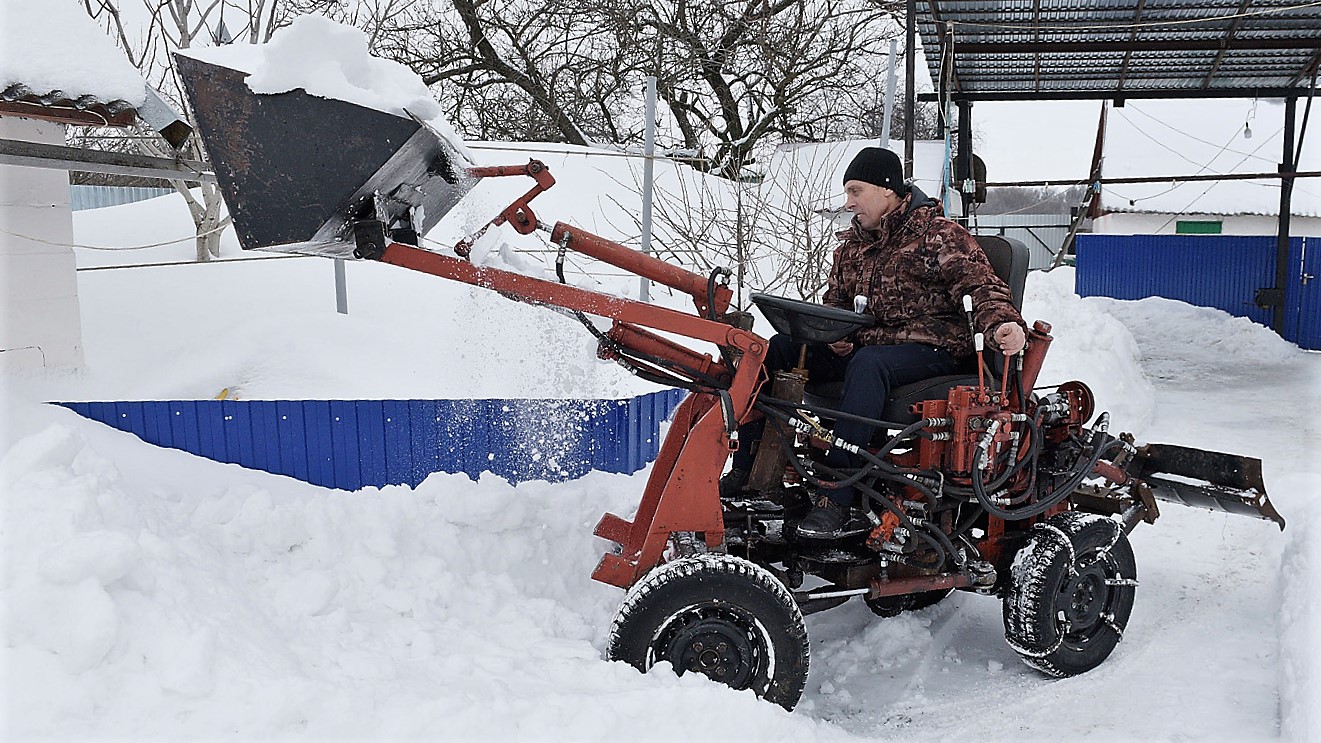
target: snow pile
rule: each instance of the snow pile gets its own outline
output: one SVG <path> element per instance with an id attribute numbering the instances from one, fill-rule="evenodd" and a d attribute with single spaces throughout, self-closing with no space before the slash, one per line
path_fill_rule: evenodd
<path id="1" fill-rule="evenodd" d="M 146 85 L 141 75 L 111 39 L 75 0 L 5 0 L 0 36 L 0 90 L 14 83 L 24 84 L 39 95 L 61 90 L 69 99 L 91 94 L 104 103 L 121 99 L 136 107 L 146 100 Z"/>
<path id="2" fill-rule="evenodd" d="M 6 560 L 0 586 L 5 607 L 3 664 L 10 678 L 6 738 L 30 735 L 77 738 L 307 737 L 390 738 L 415 736 L 491 740 L 686 738 L 700 719 L 704 735 L 765 740 L 827 740 L 845 737 L 835 730 L 691 676 L 643 675 L 624 665 L 601 662 L 604 632 L 621 593 L 587 578 L 602 549 L 587 527 L 607 508 L 626 513 L 633 500 L 630 478 L 597 474 L 571 484 L 510 486 L 492 477 L 473 484 L 460 476 L 435 475 L 414 492 L 402 487 L 341 494 L 168 451 L 143 448 L 131 438 L 57 410 L 20 406 L 17 412 L 28 435 L 0 461 Z"/>
<path id="3" fill-rule="evenodd" d="M 422 80 L 407 65 L 370 55 L 366 34 L 360 30 L 317 15 L 303 15 L 273 35 L 269 43 L 262 45 L 237 44 L 184 52 L 201 60 L 250 73 L 246 80 L 248 87 L 257 94 L 278 94 L 301 88 L 311 95 L 348 102 L 404 118 L 417 117 L 436 129 L 471 161 L 472 157 Z"/>
<path id="4" fill-rule="evenodd" d="M 1274 366 L 1297 358 L 1298 348 L 1263 326 L 1245 317 L 1237 317 L 1218 309 L 1192 305 L 1182 301 L 1153 296 L 1134 302 L 1098 297 L 1085 300 L 1117 318 L 1133 331 L 1143 349 L 1145 367 L 1148 373 L 1159 379 L 1205 379 L 1224 373 L 1224 360 L 1232 357 L 1252 359 L 1264 366 Z M 1204 347 L 1191 365 L 1187 354 L 1181 351 L 1191 341 Z M 1188 328 L 1198 328 L 1196 339 L 1190 339 Z"/>
<path id="5" fill-rule="evenodd" d="M 1281 665 L 1280 672 L 1282 735 L 1286 740 L 1311 740 L 1321 728 L 1321 710 L 1316 703 L 1321 697 L 1321 608 L 1321 511 L 1316 500 L 1321 494 L 1321 475 L 1314 474 L 1310 476 L 1300 475 L 1283 482 L 1270 484 L 1310 494 L 1311 499 L 1298 503 L 1297 510 L 1287 515 L 1289 524 L 1280 580 Z"/>
<path id="6" fill-rule="evenodd" d="M 1037 385 L 1053 385 L 1076 379 L 1086 383 L 1095 395 L 1097 413 L 1110 411 L 1112 429 L 1138 433 L 1153 421 L 1154 391 L 1139 362 L 1139 349 L 1128 327 L 1111 315 L 1098 302 L 1078 297 L 1074 292 L 1073 268 L 1061 268 L 1048 272 L 1030 272 L 1025 290 L 1023 315 L 1028 324 L 1041 319 L 1051 324 L 1053 339 Z"/>

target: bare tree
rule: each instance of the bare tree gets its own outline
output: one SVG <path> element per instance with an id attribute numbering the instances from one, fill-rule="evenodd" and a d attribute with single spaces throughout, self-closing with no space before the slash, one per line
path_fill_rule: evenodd
<path id="1" fill-rule="evenodd" d="M 756 291 L 792 296 L 808 300 L 817 299 L 825 286 L 827 273 L 837 242 L 833 207 L 837 205 L 830 180 L 838 164 L 833 154 L 824 148 L 818 157 L 787 151 L 765 159 L 765 170 L 757 176 L 733 180 L 706 173 L 675 168 L 676 178 L 663 179 L 667 187 L 653 193 L 653 250 L 663 258 L 705 273 L 720 265 L 734 270 L 735 305 L 746 307 L 749 292 Z M 642 186 L 639 174 L 635 172 L 634 183 L 619 184 L 640 193 Z M 641 223 L 626 205 L 623 211 L 631 216 L 640 231 Z"/>
<path id="2" fill-rule="evenodd" d="M 890 21 L 894 0 L 451 0 L 441 5 L 411 5 L 387 19 L 358 17 L 357 24 L 385 22 L 375 50 L 413 67 L 435 89 L 458 128 L 478 137 L 640 145 L 643 129 L 641 92 L 645 75 L 656 75 L 662 111 L 658 132 L 659 146 L 699 152 L 698 166 L 734 179 L 767 142 L 815 140 L 864 134 L 865 114 L 884 75 L 885 41 L 897 31 Z"/>
<path id="3" fill-rule="evenodd" d="M 173 103 L 178 111 L 187 112 L 173 56 L 176 51 L 238 40 L 253 44 L 267 41 L 275 29 L 288 23 L 290 16 L 305 7 L 275 0 L 82 0 L 87 13 L 106 27 L 128 58 L 142 73 L 147 82 Z M 186 202 L 196 229 L 196 260 L 206 261 L 219 256 L 221 232 L 229 222 L 229 216 L 222 216 L 223 200 L 216 183 L 202 183 L 191 187 L 183 181 L 169 181 Z M 86 132 L 82 145 L 103 149 L 130 149 L 160 157 L 182 156 L 187 159 L 206 160 L 199 137 L 191 137 L 177 153 L 146 127 L 139 127 L 137 132 L 113 135 L 102 129 Z M 147 21 L 142 27 L 128 27 L 122 12 L 124 4 L 140 2 Z"/>

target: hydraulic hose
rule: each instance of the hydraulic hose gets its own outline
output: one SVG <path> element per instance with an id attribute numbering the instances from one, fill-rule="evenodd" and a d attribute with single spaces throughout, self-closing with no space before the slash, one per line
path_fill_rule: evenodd
<path id="1" fill-rule="evenodd" d="M 993 516 L 1009 521 L 1015 521 L 1030 518 L 1044 513 L 1057 505 L 1068 497 L 1094 468 L 1106 451 L 1113 447 L 1114 441 L 1108 444 L 1104 441 L 1108 434 L 1103 430 L 1097 430 L 1093 433 L 1091 445 L 1094 449 L 1084 466 L 1073 472 L 1065 483 L 1055 488 L 1048 498 L 1030 506 L 1014 510 L 1004 509 L 991 502 L 986 487 L 977 476 L 973 477 L 973 488 L 982 507 Z M 982 453 L 980 448 L 974 452 L 972 466 L 974 472 L 978 469 Z"/>

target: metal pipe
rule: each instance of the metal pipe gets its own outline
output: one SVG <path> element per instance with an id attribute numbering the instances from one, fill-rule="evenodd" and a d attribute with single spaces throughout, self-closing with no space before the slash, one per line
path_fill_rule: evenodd
<path id="1" fill-rule="evenodd" d="M 645 94 L 645 124 L 643 181 L 641 223 L 641 233 L 642 252 L 648 256 L 651 252 L 654 163 L 655 125 L 657 94 L 657 77 L 647 75 Z M 649 279 L 643 275 L 640 279 L 639 299 L 643 302 L 649 302 Z"/>
<path id="2" fill-rule="evenodd" d="M 1285 177 L 1281 180 L 1277 251 L 1272 313 L 1272 328 L 1283 336 L 1285 321 L 1285 294 L 1289 279 L 1289 237 L 1294 177 Z M 1289 173 L 1295 171 L 1294 154 L 1294 140 L 1297 97 L 1286 98 L 1282 161 L 1279 167 L 1280 173 Z"/>

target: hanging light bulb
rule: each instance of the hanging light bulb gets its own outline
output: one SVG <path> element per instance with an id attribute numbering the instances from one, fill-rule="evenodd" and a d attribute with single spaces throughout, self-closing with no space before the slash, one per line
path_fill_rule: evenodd
<path id="1" fill-rule="evenodd" d="M 1252 139 L 1252 131 L 1250 126 L 1250 122 L 1245 121 L 1245 127 L 1244 125 L 1243 135 L 1245 139 Z"/>

